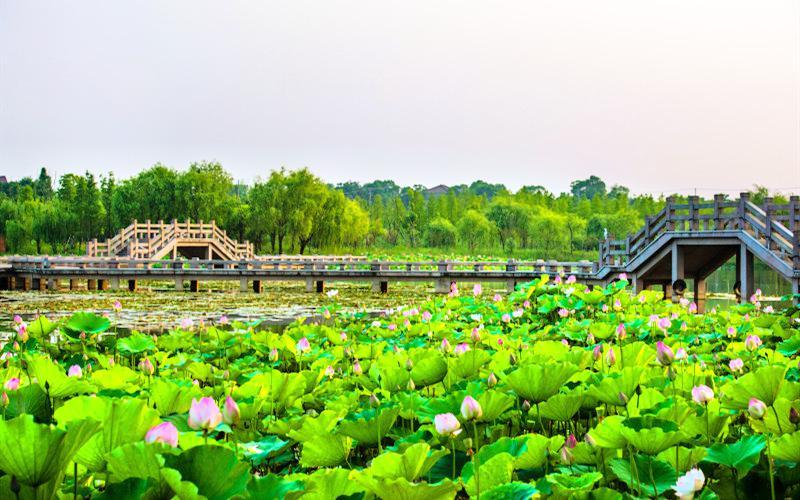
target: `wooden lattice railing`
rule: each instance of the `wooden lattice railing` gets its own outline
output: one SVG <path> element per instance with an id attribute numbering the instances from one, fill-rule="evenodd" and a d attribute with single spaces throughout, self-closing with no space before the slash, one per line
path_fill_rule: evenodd
<path id="1" fill-rule="evenodd" d="M 772 253 L 796 269 L 800 269 L 800 244 L 798 238 L 800 231 L 800 196 L 791 196 L 788 204 L 775 204 L 772 198 L 766 198 L 762 206 L 752 203 L 749 193 L 742 193 L 738 200 L 726 200 L 724 195 L 715 195 L 713 201 L 703 202 L 696 196 L 689 196 L 686 203 L 677 203 L 673 197 L 667 198 L 665 207 L 655 215 L 647 217 L 643 228 L 624 239 L 607 239 L 600 242 L 599 255 L 599 266 L 621 266 L 635 258 L 649 245 L 666 232 L 709 232 L 730 230 L 747 232 Z"/>

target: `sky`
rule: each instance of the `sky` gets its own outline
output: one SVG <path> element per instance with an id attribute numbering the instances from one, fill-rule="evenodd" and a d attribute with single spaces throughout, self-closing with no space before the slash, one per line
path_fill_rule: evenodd
<path id="1" fill-rule="evenodd" d="M 415 0 L 325 1 L 79 0 L 0 0 L 0 174 L 13 179 L 37 175 L 41 166 L 57 174 L 85 171 L 127 177 L 158 162 L 183 170 L 193 161 L 218 160 L 238 180 L 250 182 L 274 169 L 307 167 L 328 182 L 392 179 L 403 185 L 461 184 L 480 179 L 509 186 L 542 185 L 555 192 L 567 191 L 572 180 L 598 175 L 609 184 L 624 184 L 636 193 L 735 193 L 758 184 L 783 192 L 800 192 L 800 1 L 681 0 L 541 1 Z"/>

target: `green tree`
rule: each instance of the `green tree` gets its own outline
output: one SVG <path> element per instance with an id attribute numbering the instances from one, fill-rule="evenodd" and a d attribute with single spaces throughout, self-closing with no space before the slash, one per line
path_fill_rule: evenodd
<path id="1" fill-rule="evenodd" d="M 437 217 L 432 220 L 428 226 L 426 237 L 426 242 L 428 246 L 432 247 L 449 248 L 455 245 L 456 239 L 456 228 L 450 221 L 442 217 Z"/>
<path id="2" fill-rule="evenodd" d="M 494 229 L 487 217 L 477 210 L 470 209 L 466 211 L 458 222 L 457 227 L 458 238 L 461 244 L 465 245 L 471 252 L 488 244 L 491 238 Z"/>

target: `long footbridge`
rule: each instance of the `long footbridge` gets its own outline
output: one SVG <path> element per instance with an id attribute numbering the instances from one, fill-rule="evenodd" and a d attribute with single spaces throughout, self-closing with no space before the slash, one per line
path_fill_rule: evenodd
<path id="1" fill-rule="evenodd" d="M 27 256 L 7 258 L 0 270 L 0 289 L 56 290 L 66 286 L 75 290 L 85 281 L 89 290 L 122 289 L 135 290 L 139 281 L 172 281 L 178 290 L 198 291 L 201 281 L 238 281 L 240 290 L 259 292 L 269 281 L 303 281 L 308 291 L 324 292 L 326 282 L 369 282 L 375 291 L 386 292 L 391 282 L 433 282 L 436 292 L 448 293 L 454 284 L 465 282 L 500 282 L 512 289 L 518 284 L 549 274 L 574 275 L 578 281 L 590 286 L 607 284 L 625 272 L 635 289 L 661 289 L 667 298 L 678 299 L 691 285 L 697 305 L 702 308 L 705 302 L 707 277 L 723 264 L 735 257 L 738 280 L 734 291 L 745 300 L 754 292 L 754 260 L 758 259 L 791 283 L 793 292 L 798 293 L 800 278 L 800 197 L 792 196 L 787 204 L 776 204 L 769 198 L 762 204 L 755 204 L 745 192 L 735 201 L 719 195 L 707 202 L 693 196 L 683 203 L 669 197 L 660 213 L 647 217 L 642 229 L 624 239 L 608 239 L 600 243 L 597 262 L 524 261 L 482 262 L 454 261 L 373 261 L 353 256 L 259 256 L 254 254 L 252 244 L 236 242 L 213 223 L 164 223 L 136 222 L 106 242 L 90 241 L 84 257 Z"/>

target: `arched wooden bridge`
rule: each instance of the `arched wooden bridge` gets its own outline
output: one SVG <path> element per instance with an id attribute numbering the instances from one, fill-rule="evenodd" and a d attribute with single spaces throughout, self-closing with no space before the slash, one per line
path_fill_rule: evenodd
<path id="1" fill-rule="evenodd" d="M 252 290 L 259 292 L 266 281 L 305 280 L 307 290 L 322 292 L 326 281 L 371 282 L 374 290 L 385 292 L 390 282 L 407 281 L 434 282 L 436 292 L 448 292 L 454 282 L 503 282 L 511 289 L 518 283 L 532 280 L 544 274 L 572 275 L 587 285 L 606 284 L 625 272 L 636 290 L 659 287 L 667 297 L 678 298 L 690 284 L 694 291 L 694 298 L 701 310 L 705 302 L 707 276 L 735 256 L 738 276 L 737 289 L 744 300 L 753 293 L 755 258 L 761 261 L 791 283 L 793 292 L 797 294 L 800 282 L 800 198 L 792 196 L 788 204 L 776 205 L 768 198 L 762 206 L 754 204 L 746 192 L 737 200 L 727 201 L 721 194 L 706 202 L 691 196 L 685 204 L 668 197 L 664 209 L 647 219 L 643 229 L 623 240 L 607 240 L 600 243 L 598 262 L 519 261 L 491 262 L 408 262 L 368 261 L 362 257 L 255 256 L 251 244 L 234 241 L 213 223 L 135 223 L 107 242 L 89 242 L 86 257 L 9 257 L 0 270 L 0 287 L 7 289 L 58 289 L 65 281 L 74 289 L 80 280 L 86 280 L 88 289 L 118 289 L 122 286 L 134 291 L 139 280 L 170 280 L 181 291 L 189 281 L 189 290 L 198 291 L 200 281 L 238 280 L 242 291 Z"/>

